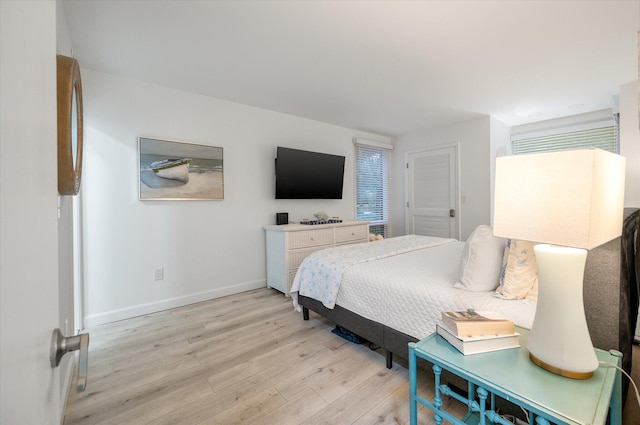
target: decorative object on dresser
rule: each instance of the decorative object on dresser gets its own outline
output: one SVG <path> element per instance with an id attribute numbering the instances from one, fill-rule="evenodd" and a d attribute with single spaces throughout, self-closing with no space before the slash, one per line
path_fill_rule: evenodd
<path id="1" fill-rule="evenodd" d="M 280 212 L 282 213 L 276 213 L 276 224 L 279 225 L 283 225 L 288 224 L 289 219 L 288 218 L 288 213 L 284 212 Z"/>
<path id="2" fill-rule="evenodd" d="M 306 218 L 303 218 L 300 222 L 300 224 L 305 225 L 333 224 L 334 223 L 342 223 L 343 220 L 336 216 L 331 218 L 323 211 L 314 214 L 315 220 Z"/>
<path id="3" fill-rule="evenodd" d="M 303 260 L 312 253 L 321 249 L 342 245 L 368 242 L 369 226 L 368 222 L 358 221 L 345 221 L 337 223 L 319 224 L 313 226 L 292 224 L 268 226 L 264 227 L 266 234 L 266 248 L 267 286 L 279 290 L 289 297 L 291 287 L 295 274 Z"/>
<path id="4" fill-rule="evenodd" d="M 316 213 L 315 212 L 314 216 L 320 223 L 324 223 L 328 222 L 329 218 L 329 217 L 324 211 L 320 211 Z"/>
<path id="5" fill-rule="evenodd" d="M 331 219 L 329 219 L 325 221 L 313 220 L 307 218 L 303 218 L 300 222 L 301 225 L 314 225 L 325 224 L 342 223 L 343 220 L 339 219 L 339 217 L 334 217 Z"/>
<path id="6" fill-rule="evenodd" d="M 588 250 L 603 244 L 621 235 L 622 229 L 625 171 L 625 158 L 599 149 L 574 150 L 510 156 L 497 158 L 496 171 L 494 218 L 494 235 L 545 244 L 534 247 L 538 273 L 538 300 L 533 324 L 527 346 L 531 360 L 544 369 L 563 376 L 579 379 L 588 379 L 599 366 L 588 330 L 583 303 L 583 279 Z"/>

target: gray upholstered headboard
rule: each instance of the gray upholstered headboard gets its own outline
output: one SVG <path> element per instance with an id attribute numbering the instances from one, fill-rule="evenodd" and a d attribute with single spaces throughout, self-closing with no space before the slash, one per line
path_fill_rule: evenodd
<path id="1" fill-rule="evenodd" d="M 629 372 L 631 365 L 631 350 L 638 311 L 638 276 L 636 271 L 640 264 L 638 244 L 640 242 L 637 237 L 640 220 L 640 209 L 625 209 L 625 222 L 622 236 L 590 251 L 587 258 L 584 282 L 584 299 L 586 318 L 594 346 L 604 349 L 616 349 L 623 353 L 623 367 Z"/>

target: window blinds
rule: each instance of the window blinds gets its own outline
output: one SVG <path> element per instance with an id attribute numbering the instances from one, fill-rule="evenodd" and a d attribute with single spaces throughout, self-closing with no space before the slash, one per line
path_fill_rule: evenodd
<path id="1" fill-rule="evenodd" d="M 511 127 L 512 133 L 511 137 L 514 154 L 519 154 L 595 147 L 615 153 L 619 153 L 618 114 L 609 109 L 597 111 Z"/>
<path id="2" fill-rule="evenodd" d="M 513 140 L 513 150 L 514 154 L 520 154 L 547 151 L 553 151 L 594 147 L 609 151 L 615 153 L 619 153 L 619 143 L 618 130 L 617 126 L 608 127 L 564 133 L 539 137 L 528 138 L 517 140 Z"/>
<path id="3" fill-rule="evenodd" d="M 390 190 L 389 173 L 389 155 L 392 145 L 376 142 L 371 142 L 360 139 L 354 139 L 355 151 L 355 185 L 356 189 L 355 204 L 355 215 L 357 220 L 370 221 L 370 233 L 379 234 L 387 238 L 391 236 L 389 209 Z"/>

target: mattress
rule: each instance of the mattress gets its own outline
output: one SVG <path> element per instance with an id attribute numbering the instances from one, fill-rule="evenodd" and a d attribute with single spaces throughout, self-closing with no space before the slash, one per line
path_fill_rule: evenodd
<path id="1" fill-rule="evenodd" d="M 336 300 L 336 304 L 361 316 L 380 323 L 418 339 L 422 339 L 434 332 L 443 310 L 464 310 L 470 308 L 481 311 L 495 311 L 511 319 L 519 326 L 530 328 L 535 314 L 535 303 L 525 300 L 505 300 L 495 296 L 494 291 L 482 292 L 472 292 L 452 287 L 457 282 L 458 272 L 464 242 L 453 241 L 445 244 L 429 247 L 376 260 L 352 265 L 343 272 L 342 279 Z"/>

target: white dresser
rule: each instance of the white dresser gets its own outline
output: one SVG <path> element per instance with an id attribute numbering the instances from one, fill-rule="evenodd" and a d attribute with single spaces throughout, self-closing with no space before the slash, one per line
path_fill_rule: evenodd
<path id="1" fill-rule="evenodd" d="M 290 295 L 290 289 L 298 267 L 307 256 L 316 251 L 334 246 L 368 242 L 369 226 L 368 222 L 358 221 L 348 221 L 340 223 L 313 225 L 303 225 L 295 224 L 266 226 L 266 252 L 267 286 L 282 291 L 288 298 Z"/>

